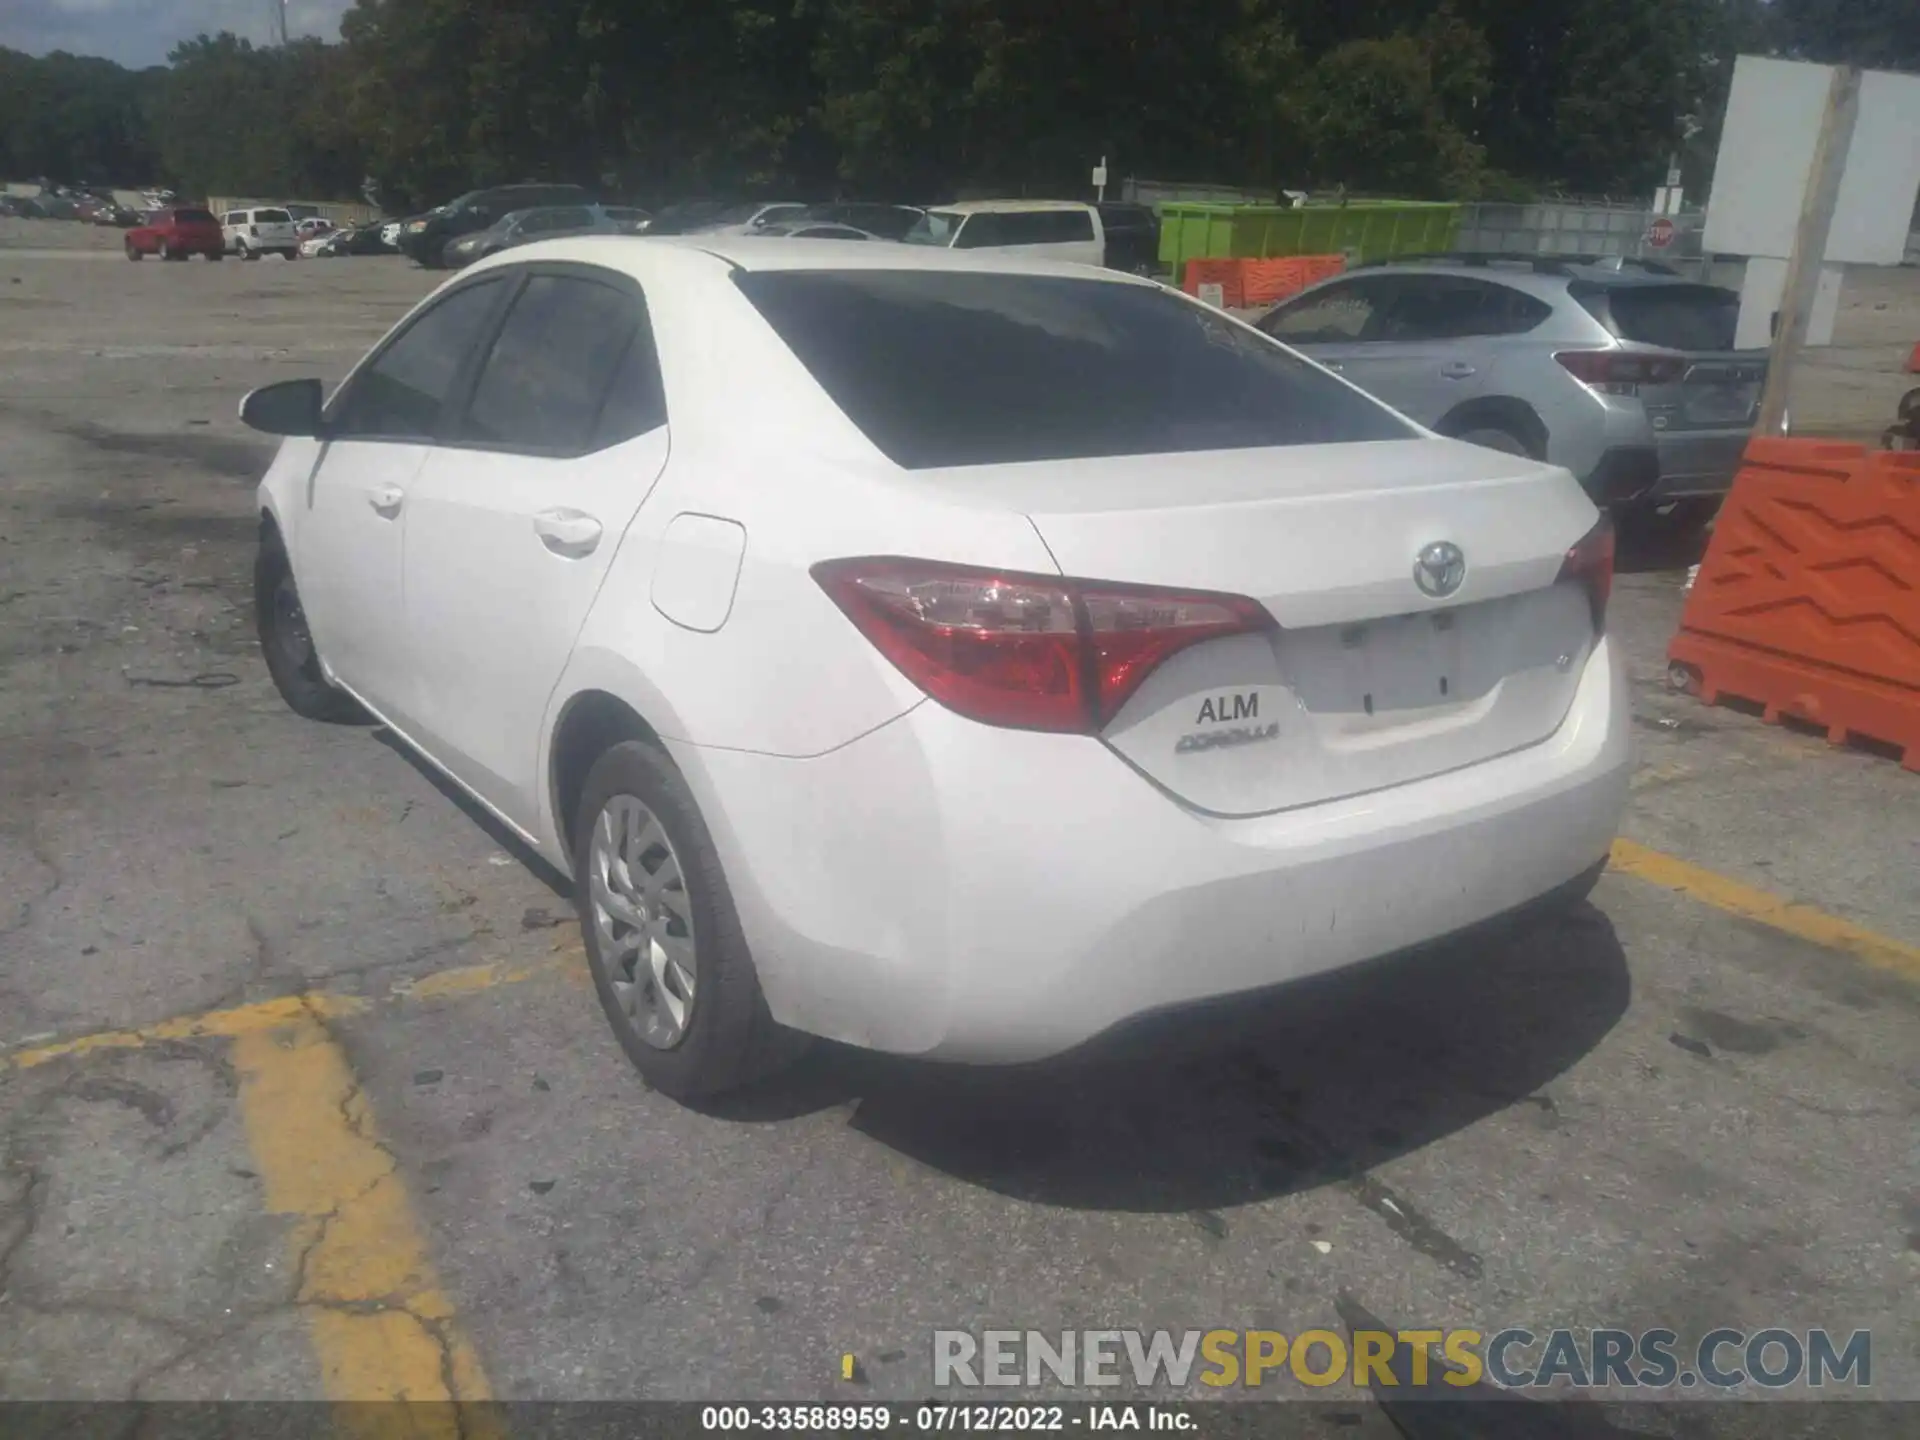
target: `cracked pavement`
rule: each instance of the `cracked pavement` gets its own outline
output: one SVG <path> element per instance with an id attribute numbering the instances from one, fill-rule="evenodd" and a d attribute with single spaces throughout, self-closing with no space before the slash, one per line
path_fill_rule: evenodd
<path id="1" fill-rule="evenodd" d="M 1911 980 L 1623 875 L 1564 922 L 1304 988 L 1205 1032 L 1159 1033 L 1066 1066 L 958 1073 L 823 1047 L 791 1077 L 697 1112 L 645 1091 L 622 1058 L 568 952 L 572 904 L 559 886 L 377 730 L 300 723 L 273 695 L 250 640 L 251 483 L 268 453 L 233 417 L 244 389 L 300 373 L 335 378 L 429 283 L 397 260 L 150 266 L 23 252 L 63 228 L 0 221 L 0 1048 L 325 992 L 340 1003 L 289 1005 L 270 1028 L 155 1038 L 0 1072 L 0 1398 L 323 1398 L 346 1382 L 320 1319 L 409 1326 L 449 1392 L 468 1362 L 509 1399 L 923 1396 L 935 1327 L 1332 1327 L 1342 1292 L 1398 1325 L 1872 1328 L 1877 1392 L 1920 1399 L 1920 991 Z M 1912 945 L 1920 942 L 1920 784 L 1891 765 L 1668 694 L 1661 651 L 1679 610 L 1677 563 L 1653 547 L 1616 589 L 1614 628 L 1630 650 L 1643 752 L 1628 836 Z M 844 1353 L 860 1358 L 862 1385 L 839 1379 Z M 1341 1433 L 1387 1434 L 1370 1411 Z"/>

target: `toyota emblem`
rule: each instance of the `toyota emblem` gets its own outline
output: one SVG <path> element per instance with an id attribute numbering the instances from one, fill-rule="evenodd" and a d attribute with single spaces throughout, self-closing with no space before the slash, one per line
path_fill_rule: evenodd
<path id="1" fill-rule="evenodd" d="M 1466 559 L 1461 548 L 1450 542 L 1441 541 L 1428 544 L 1419 551 L 1413 567 L 1413 576 L 1420 590 L 1429 597 L 1443 598 L 1452 594 L 1460 588 L 1466 573 Z"/>

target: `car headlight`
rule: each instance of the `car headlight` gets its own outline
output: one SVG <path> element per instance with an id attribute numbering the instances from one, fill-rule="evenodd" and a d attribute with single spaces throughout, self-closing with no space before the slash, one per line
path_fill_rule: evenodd
<path id="1" fill-rule="evenodd" d="M 422 221 L 413 221 L 406 227 L 410 233 L 423 231 L 426 226 L 426 222 Z"/>

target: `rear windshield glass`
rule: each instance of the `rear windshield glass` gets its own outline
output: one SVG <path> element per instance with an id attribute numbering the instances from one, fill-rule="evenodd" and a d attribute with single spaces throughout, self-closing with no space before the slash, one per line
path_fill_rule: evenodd
<path id="1" fill-rule="evenodd" d="M 1713 286 L 1680 284 L 1613 287 L 1577 297 L 1622 340 L 1686 351 L 1724 351 L 1733 349 L 1740 301 L 1737 292 Z"/>
<path id="2" fill-rule="evenodd" d="M 1227 318 L 1155 287 L 1053 277 L 909 270 L 742 272 L 734 281 L 850 419 L 894 462 L 908 469 L 1408 438 L 1416 434 L 1389 411 Z"/>
<path id="3" fill-rule="evenodd" d="M 907 243 L 946 247 L 951 245 L 955 234 L 964 222 L 966 216 L 949 212 L 929 211 L 918 218 L 903 238 Z"/>
<path id="4" fill-rule="evenodd" d="M 280 209 L 261 209 L 254 212 L 254 218 L 257 223 L 290 223 L 292 218 L 286 210 Z"/>
<path id="5" fill-rule="evenodd" d="M 217 223 L 211 213 L 202 209 L 178 209 L 173 212 L 176 221 L 190 223 Z"/>

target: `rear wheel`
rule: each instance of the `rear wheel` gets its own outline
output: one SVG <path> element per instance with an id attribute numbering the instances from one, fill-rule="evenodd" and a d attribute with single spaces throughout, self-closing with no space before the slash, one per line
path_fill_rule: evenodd
<path id="1" fill-rule="evenodd" d="M 126 257 L 129 261 L 138 262 L 143 259 L 143 254 L 130 238 L 124 241 L 123 246 Z"/>
<path id="2" fill-rule="evenodd" d="M 774 1023 L 765 1002 L 715 847 L 686 783 L 666 753 L 651 744 L 633 740 L 609 748 L 589 770 L 573 823 L 576 903 L 590 969 L 601 1004 L 623 1049 L 647 1082 L 668 1095 L 683 1099 L 729 1091 L 770 1073 L 799 1056 L 806 1040 Z"/>
<path id="3" fill-rule="evenodd" d="M 259 258 L 258 253 L 249 246 L 243 242 L 237 242 L 236 247 L 236 252 L 243 261 L 254 261 Z"/>
<path id="4" fill-rule="evenodd" d="M 263 539 L 256 561 L 254 582 L 257 633 L 268 672 L 282 698 L 295 713 L 307 719 L 337 723 L 361 718 L 356 702 L 325 679 L 284 548 L 276 538 Z"/>

